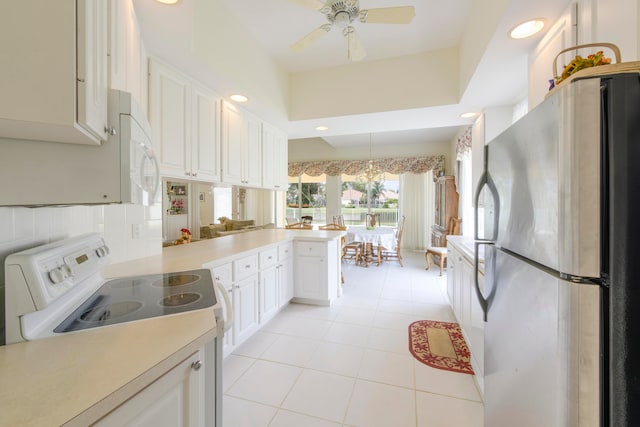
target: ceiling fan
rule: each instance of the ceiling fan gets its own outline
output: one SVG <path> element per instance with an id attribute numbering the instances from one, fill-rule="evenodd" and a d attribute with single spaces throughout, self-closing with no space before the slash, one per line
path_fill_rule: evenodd
<path id="1" fill-rule="evenodd" d="M 301 52 L 314 43 L 331 30 L 334 25 L 341 29 L 347 46 L 347 55 L 350 60 L 357 61 L 362 59 L 366 56 L 366 52 L 352 24 L 356 19 L 363 23 L 406 24 L 410 23 L 415 15 L 414 6 L 407 6 L 367 9 L 360 9 L 359 0 L 289 0 L 306 8 L 318 11 L 327 17 L 328 23 L 320 26 L 292 45 L 291 49 L 296 52 Z"/>

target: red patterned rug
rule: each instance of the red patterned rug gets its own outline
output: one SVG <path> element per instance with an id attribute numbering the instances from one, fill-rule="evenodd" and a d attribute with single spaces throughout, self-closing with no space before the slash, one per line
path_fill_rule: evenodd
<path id="1" fill-rule="evenodd" d="M 413 322 L 409 327 L 409 349 L 416 359 L 429 366 L 440 369 L 469 374 L 474 374 L 470 361 L 470 353 L 464 339 L 462 331 L 457 323 L 442 322 L 425 320 Z"/>

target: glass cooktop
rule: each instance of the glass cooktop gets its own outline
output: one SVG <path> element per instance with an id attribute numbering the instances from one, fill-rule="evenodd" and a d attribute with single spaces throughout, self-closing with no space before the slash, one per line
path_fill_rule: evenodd
<path id="1" fill-rule="evenodd" d="M 181 272 L 140 276 L 116 279 L 105 282 L 99 289 L 59 325 L 53 331 L 59 333 L 67 332 L 127 322 L 211 307 L 217 303 L 212 278 L 209 269 L 201 269 Z"/>

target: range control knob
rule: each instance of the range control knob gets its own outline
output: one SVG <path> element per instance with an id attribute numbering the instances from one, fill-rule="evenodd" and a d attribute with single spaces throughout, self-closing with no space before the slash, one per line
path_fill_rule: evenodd
<path id="1" fill-rule="evenodd" d="M 48 273 L 50 280 L 55 284 L 61 283 L 67 277 L 61 268 L 56 268 L 52 270 Z"/>
<path id="2" fill-rule="evenodd" d="M 108 253 L 108 249 L 106 246 L 102 246 L 98 248 L 97 248 L 95 252 L 98 257 L 101 258 L 107 255 Z"/>

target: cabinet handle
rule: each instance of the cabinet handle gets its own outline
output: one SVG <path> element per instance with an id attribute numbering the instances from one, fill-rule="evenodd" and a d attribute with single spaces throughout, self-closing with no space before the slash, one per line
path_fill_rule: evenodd
<path id="1" fill-rule="evenodd" d="M 194 361 L 191 365 L 192 370 L 197 371 L 199 371 L 203 364 L 201 360 L 196 360 L 198 361 Z"/>
<path id="2" fill-rule="evenodd" d="M 280 186 L 278 185 L 273 186 L 276 188 L 280 188 Z"/>
<path id="3" fill-rule="evenodd" d="M 191 176 L 195 177 L 199 174 L 197 172 L 193 172 L 191 175 Z"/>
<path id="4" fill-rule="evenodd" d="M 269 255 L 268 260 L 272 260 L 273 258 L 274 257 L 270 256 Z"/>
<path id="5" fill-rule="evenodd" d="M 220 276 L 215 276 L 214 279 L 217 280 L 221 280 Z"/>
<path id="6" fill-rule="evenodd" d="M 105 126 L 104 129 L 105 134 L 107 134 L 113 136 L 117 134 L 115 127 L 111 127 Z"/>
<path id="7" fill-rule="evenodd" d="M 245 265 L 246 270 L 247 269 L 250 269 L 251 267 L 251 265 Z"/>
<path id="8" fill-rule="evenodd" d="M 191 173 L 189 172 L 185 172 L 186 177 L 187 176 L 191 176 Z"/>

